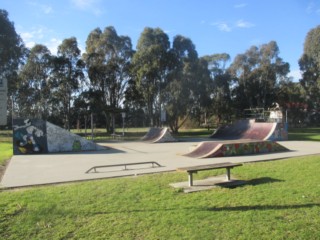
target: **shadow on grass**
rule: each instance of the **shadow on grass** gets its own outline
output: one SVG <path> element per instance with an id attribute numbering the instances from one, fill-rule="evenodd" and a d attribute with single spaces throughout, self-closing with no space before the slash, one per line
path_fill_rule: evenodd
<path id="1" fill-rule="evenodd" d="M 269 177 L 264 177 L 260 178 L 252 179 L 245 182 L 247 183 L 244 185 L 252 185 L 252 186 L 264 184 L 279 182 L 284 182 L 284 180 L 271 178 Z"/>
<path id="2" fill-rule="evenodd" d="M 213 207 L 204 209 L 204 210 L 211 211 L 242 211 L 261 210 L 279 210 L 294 209 L 309 208 L 316 207 L 320 207 L 320 204 L 314 203 L 310 203 L 308 204 L 304 204 L 284 205 L 257 205 L 243 206 L 217 207 Z"/>
<path id="3" fill-rule="evenodd" d="M 196 207 L 189 207 L 175 208 L 153 209 L 135 209 L 120 211 L 106 211 L 94 212 L 91 214 L 98 215 L 103 215 L 119 213 L 121 214 L 124 213 L 132 213 L 155 212 L 168 212 L 173 211 L 171 212 L 180 211 L 207 211 L 211 212 L 230 211 L 256 211 L 279 210 L 302 209 L 307 208 L 320 207 L 320 204 L 316 203 L 310 203 L 306 204 L 302 204 L 284 205 L 259 205 L 239 206 L 235 206 L 213 207 L 206 208 Z"/>
<path id="4" fill-rule="evenodd" d="M 284 180 L 277 179 L 266 177 L 261 177 L 263 178 L 258 178 L 245 181 L 241 180 L 233 180 L 230 185 L 230 182 L 225 182 L 214 184 L 220 187 L 232 189 L 240 187 L 244 187 L 249 185 L 254 186 L 264 184 L 266 184 L 278 182 L 284 182 Z"/>

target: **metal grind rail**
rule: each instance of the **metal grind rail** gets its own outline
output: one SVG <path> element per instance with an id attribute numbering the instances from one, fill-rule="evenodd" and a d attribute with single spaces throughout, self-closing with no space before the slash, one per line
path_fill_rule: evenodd
<path id="1" fill-rule="evenodd" d="M 159 167 L 163 167 L 160 164 L 154 161 L 149 161 L 151 162 L 143 162 L 129 163 L 117 164 L 109 165 L 105 165 L 95 166 L 86 171 L 86 173 L 90 173 L 93 169 L 96 174 L 97 172 L 96 168 L 100 168 L 117 167 L 122 167 L 122 166 L 125 168 L 121 170 L 131 170 L 127 168 L 127 166 L 140 165 L 151 164 L 152 166 L 152 168 Z"/>

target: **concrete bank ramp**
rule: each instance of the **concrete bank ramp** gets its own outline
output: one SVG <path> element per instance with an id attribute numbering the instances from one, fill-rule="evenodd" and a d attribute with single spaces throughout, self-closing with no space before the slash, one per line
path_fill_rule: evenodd
<path id="1" fill-rule="evenodd" d="M 24 154 L 39 154 L 46 153 L 69 152 L 92 151 L 101 150 L 105 150 L 106 148 L 97 144 L 92 141 L 87 140 L 60 127 L 46 121 L 38 119 L 13 119 L 13 151 L 15 155 Z"/>
<path id="2" fill-rule="evenodd" d="M 171 135 L 171 134 L 168 128 L 164 127 L 166 128 L 150 128 L 146 135 L 141 138 L 142 141 L 146 141 L 154 143 L 174 142 L 178 141 Z"/>
<path id="3" fill-rule="evenodd" d="M 219 142 L 211 141 L 205 141 L 200 143 L 192 150 L 188 153 L 183 155 L 185 156 L 195 158 L 204 158 L 223 157 L 236 156 L 258 154 L 267 153 L 282 152 L 289 151 L 288 149 L 276 142 L 270 141 L 259 140 L 243 139 L 244 140 L 224 141 Z"/>
<path id="4" fill-rule="evenodd" d="M 287 126 L 285 123 L 269 122 L 257 122 L 253 119 L 246 120 L 240 120 L 230 125 L 223 126 L 217 129 L 210 137 L 210 138 L 226 140 L 244 139 L 267 140 L 275 141 L 288 140 L 288 135 Z"/>

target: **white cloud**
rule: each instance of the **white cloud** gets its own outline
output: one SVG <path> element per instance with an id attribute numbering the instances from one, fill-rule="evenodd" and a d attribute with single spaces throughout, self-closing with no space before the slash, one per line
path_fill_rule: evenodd
<path id="1" fill-rule="evenodd" d="M 22 31 L 18 29 L 22 28 L 19 26 L 17 30 L 17 31 L 23 40 L 23 43 L 24 41 L 26 47 L 31 48 L 35 45 L 38 44 L 42 44 L 48 47 L 52 54 L 56 54 L 57 50 L 57 46 L 61 44 L 62 41 L 51 36 L 55 33 L 53 31 L 43 26 L 34 27 L 29 31 L 22 30 Z"/>
<path id="2" fill-rule="evenodd" d="M 215 26 L 221 31 L 226 32 L 231 32 L 233 28 L 250 28 L 256 26 L 252 23 L 248 22 L 241 19 L 236 22 L 232 24 L 228 24 L 230 23 L 224 21 L 216 22 L 215 22 L 210 25 Z"/>
<path id="3" fill-rule="evenodd" d="M 169 30 L 165 29 L 163 31 L 167 34 L 173 34 L 171 33 L 175 32 L 175 30 L 171 30 L 167 29 Z"/>
<path id="4" fill-rule="evenodd" d="M 313 2 L 310 2 L 307 7 L 306 10 L 307 13 L 310 14 L 313 12 L 315 5 Z"/>
<path id="5" fill-rule="evenodd" d="M 288 75 L 290 77 L 292 77 L 295 82 L 296 82 L 300 81 L 298 80 L 302 78 L 301 71 L 296 69 L 291 71 L 290 72 Z"/>
<path id="6" fill-rule="evenodd" d="M 21 33 L 20 35 L 23 40 L 28 40 L 33 38 L 34 37 L 33 33 L 27 32 L 23 32 L 25 33 Z"/>
<path id="7" fill-rule="evenodd" d="M 310 14 L 317 13 L 315 14 L 320 15 L 320 6 L 317 6 L 314 2 L 310 2 L 307 7 L 306 10 L 307 13 Z"/>
<path id="8" fill-rule="evenodd" d="M 52 54 L 57 54 L 57 51 L 58 47 L 62 42 L 62 40 L 54 38 L 51 39 L 46 43 L 43 45 L 47 46 L 47 47 L 50 51 Z"/>
<path id="9" fill-rule="evenodd" d="M 258 46 L 262 44 L 262 41 L 260 39 L 256 38 L 257 39 L 252 39 L 250 42 L 251 46 L 252 45 Z"/>
<path id="10" fill-rule="evenodd" d="M 45 14 L 49 14 L 53 12 L 53 10 L 51 6 L 45 5 L 41 5 L 41 8 Z"/>
<path id="11" fill-rule="evenodd" d="M 25 46 L 30 49 L 36 45 L 36 43 L 32 41 L 27 41 L 29 42 L 25 42 Z"/>
<path id="12" fill-rule="evenodd" d="M 232 28 L 227 24 L 229 23 L 223 22 L 214 22 L 216 23 L 212 23 L 211 25 L 216 26 L 220 31 L 227 32 L 231 32 Z"/>
<path id="13" fill-rule="evenodd" d="M 53 8 L 49 5 L 41 4 L 38 3 L 33 1 L 29 1 L 28 4 L 32 6 L 33 6 L 34 9 L 38 9 L 41 10 L 41 13 L 48 14 L 52 13 L 53 12 Z"/>
<path id="14" fill-rule="evenodd" d="M 30 41 L 38 41 L 40 42 L 44 37 L 46 35 L 50 33 L 52 33 L 52 31 L 42 26 L 38 26 L 40 27 L 34 28 L 30 31 L 18 31 L 25 44 L 26 44 Z"/>
<path id="15" fill-rule="evenodd" d="M 255 26 L 253 23 L 247 22 L 241 19 L 236 22 L 236 26 L 240 28 L 250 28 Z"/>
<path id="16" fill-rule="evenodd" d="M 99 16 L 102 14 L 102 11 L 100 7 L 98 6 L 100 2 L 100 0 L 71 0 L 71 2 L 74 6 L 74 7 L 79 9 L 83 11 L 89 11 L 93 13 L 94 15 Z"/>
<path id="17" fill-rule="evenodd" d="M 243 8 L 247 6 L 247 4 L 245 3 L 242 3 L 234 5 L 234 8 Z"/>

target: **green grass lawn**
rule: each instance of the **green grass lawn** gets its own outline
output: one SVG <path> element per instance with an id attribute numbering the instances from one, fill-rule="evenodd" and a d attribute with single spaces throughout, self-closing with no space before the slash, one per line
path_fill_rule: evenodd
<path id="1" fill-rule="evenodd" d="M 8 159 L 10 159 L 13 153 L 12 140 L 12 131 L 10 130 L 0 130 L 0 166 L 3 166 Z"/>
<path id="2" fill-rule="evenodd" d="M 5 161 L 11 158 L 12 154 L 13 154 L 13 150 L 12 143 L 4 142 L 0 142 L 0 165 L 4 165 Z"/>
<path id="3" fill-rule="evenodd" d="M 300 140 L 309 141 L 307 140 L 314 141 L 320 141 L 320 128 L 296 128 L 294 129 L 289 129 L 289 140 Z"/>
<path id="4" fill-rule="evenodd" d="M 242 167 L 233 170 L 233 174 L 240 178 L 248 181 L 247 185 L 235 188 L 218 188 L 201 192 L 186 194 L 169 186 L 170 183 L 186 180 L 186 173 L 168 173 L 148 175 L 138 177 L 113 179 L 86 182 L 7 191 L 0 192 L 0 230 L 2 239 L 319 239 L 320 214 L 320 186 L 318 173 L 320 166 L 320 156 L 310 156 L 278 161 L 246 164 Z M 197 178 L 201 178 L 223 173 L 217 170 L 198 173 Z"/>
<path id="5" fill-rule="evenodd" d="M 174 137 L 179 138 L 201 137 L 206 137 L 210 136 L 213 132 L 215 130 L 211 129 L 209 130 L 205 128 L 198 128 L 194 129 L 180 129 L 178 134 L 174 134 Z M 132 141 L 141 139 L 144 135 L 148 132 L 149 128 L 126 128 L 124 131 L 124 136 L 121 140 L 128 141 Z M 106 133 L 106 129 L 94 129 L 93 133 L 94 139 L 94 141 L 100 142 L 113 140 L 111 134 Z M 86 135 L 84 130 L 78 131 L 80 130 L 72 130 L 72 132 L 88 139 L 92 139 L 91 130 L 87 130 L 87 131 Z M 116 134 L 121 135 L 123 134 L 123 130 L 122 128 L 118 128 L 114 130 Z"/>
<path id="6" fill-rule="evenodd" d="M 187 180 L 187 174 L 174 172 L 133 177 L 102 180 L 10 190 L 0 190 L 0 239 L 187 239 L 320 239 L 319 231 L 320 221 L 320 184 L 319 180 L 320 156 L 310 156 L 277 161 L 246 164 L 242 167 L 236 168 L 231 172 L 240 179 L 247 180 L 247 184 L 237 188 L 217 188 L 207 191 L 185 194 L 181 190 L 170 187 L 170 183 Z M 299 130 L 290 130 L 289 136 L 291 140 L 295 136 L 297 140 L 313 139 L 319 141 L 319 129 L 301 129 Z M 9 136 L 0 134 L 0 165 L 12 155 L 12 147 Z M 201 179 L 211 176 L 222 174 L 223 170 L 198 172 L 194 179 Z M 206 130 L 199 130 L 180 132 L 182 137 L 204 136 Z M 132 133 L 133 138 L 143 136 L 143 131 L 137 134 Z"/>
<path id="7" fill-rule="evenodd" d="M 289 140 L 314 141 L 320 141 L 320 128 L 290 128 L 288 136 Z M 173 136 L 177 138 L 208 137 L 213 133 L 214 129 L 209 130 L 205 128 L 197 128 L 195 129 L 180 129 L 178 134 L 176 134 Z M 124 141 L 138 140 L 145 135 L 149 128 L 129 128 L 125 130 L 125 134 L 123 138 Z M 111 135 L 106 133 L 105 129 L 94 129 L 94 140 L 98 142 L 104 141 L 108 141 L 112 139 Z M 85 137 L 84 130 L 79 131 L 74 129 L 73 132 Z M 88 129 L 86 137 L 91 140 L 91 132 Z M 120 129 L 116 129 L 116 134 L 122 135 L 122 128 Z"/>

